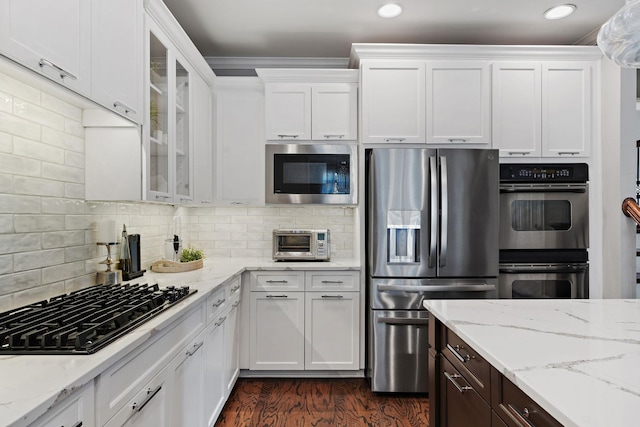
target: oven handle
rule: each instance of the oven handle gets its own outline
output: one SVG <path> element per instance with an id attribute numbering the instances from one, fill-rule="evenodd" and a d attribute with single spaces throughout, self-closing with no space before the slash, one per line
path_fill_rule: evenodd
<path id="1" fill-rule="evenodd" d="M 549 272 L 558 273 L 572 273 L 586 271 L 587 269 L 587 264 L 582 263 L 578 264 L 550 264 L 528 265 L 516 265 L 502 266 L 498 269 L 500 273 L 513 273 L 511 274 L 524 273 L 540 272 L 551 273 Z"/>
<path id="2" fill-rule="evenodd" d="M 508 193 L 527 192 L 531 193 L 548 192 L 586 193 L 587 191 L 587 184 L 545 184 L 537 183 L 535 184 L 500 184 L 500 193 Z"/>
<path id="3" fill-rule="evenodd" d="M 432 285 L 428 285 L 424 286 L 420 285 L 390 285 L 380 284 L 376 286 L 379 291 L 398 291 L 421 292 L 446 292 L 475 291 L 479 292 L 492 291 L 496 289 L 495 285 L 483 283 L 468 283 L 470 284 Z"/>

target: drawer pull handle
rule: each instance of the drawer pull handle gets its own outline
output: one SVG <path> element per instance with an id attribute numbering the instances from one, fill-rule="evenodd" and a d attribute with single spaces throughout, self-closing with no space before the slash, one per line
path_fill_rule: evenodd
<path id="1" fill-rule="evenodd" d="M 288 283 L 288 281 L 286 280 L 267 280 L 266 283 Z"/>
<path id="2" fill-rule="evenodd" d="M 462 138 L 449 138 L 448 141 L 453 143 L 454 142 L 460 142 L 464 143 L 468 141 L 468 139 Z"/>
<path id="3" fill-rule="evenodd" d="M 265 297 L 270 298 L 286 298 L 289 296 L 285 295 L 268 295 Z"/>
<path id="4" fill-rule="evenodd" d="M 324 136 L 326 139 L 333 138 L 335 139 L 336 138 L 342 139 L 345 135 L 346 134 L 324 134 Z"/>
<path id="5" fill-rule="evenodd" d="M 79 421 L 72 426 L 70 427 L 80 427 L 84 424 L 83 423 L 82 421 Z"/>
<path id="6" fill-rule="evenodd" d="M 283 139 L 288 138 L 292 138 L 294 139 L 299 137 L 299 135 L 297 134 L 278 134 L 277 137 Z"/>
<path id="7" fill-rule="evenodd" d="M 343 298 L 343 295 L 323 295 L 320 297 L 324 298 L 329 299 L 339 299 Z"/>
<path id="8" fill-rule="evenodd" d="M 240 289 L 240 285 L 236 285 L 238 286 L 233 287 L 231 290 L 232 294 L 233 293 Z"/>
<path id="9" fill-rule="evenodd" d="M 187 350 L 186 353 L 187 356 L 191 356 L 194 355 L 203 344 L 204 343 L 202 340 L 201 342 L 194 344 L 191 350 Z"/>
<path id="10" fill-rule="evenodd" d="M 140 412 L 151 400 L 160 391 L 163 385 L 159 385 L 156 389 L 152 391 L 150 388 L 147 391 L 147 396 L 139 406 L 134 402 L 133 406 L 132 407 L 136 412 Z"/>
<path id="11" fill-rule="evenodd" d="M 465 392 L 466 391 L 473 390 L 473 388 L 469 386 L 461 386 L 454 380 L 457 378 L 461 378 L 462 376 L 458 374 L 454 374 L 452 375 L 448 373 L 445 370 L 444 375 L 456 388 L 461 394 Z"/>
<path id="12" fill-rule="evenodd" d="M 509 411 L 516 419 L 522 426 L 529 427 L 535 427 L 535 425 L 531 423 L 528 419 L 530 415 L 530 411 L 525 407 L 522 412 L 517 409 L 514 404 L 507 404 Z"/>
<path id="13" fill-rule="evenodd" d="M 239 300 L 235 302 L 232 306 L 232 308 L 235 308 L 239 306 L 240 302 Z"/>
<path id="14" fill-rule="evenodd" d="M 394 141 L 401 142 L 405 141 L 406 138 L 385 138 L 385 142 L 390 142 Z"/>
<path id="15" fill-rule="evenodd" d="M 513 155 L 520 155 L 524 156 L 529 155 L 532 153 L 530 152 L 508 152 L 508 155 L 512 156 Z"/>
<path id="16" fill-rule="evenodd" d="M 334 281 L 328 280 L 324 280 L 320 282 L 324 284 L 342 284 L 345 282 L 341 281 Z"/>
<path id="17" fill-rule="evenodd" d="M 225 322 L 226 318 L 226 316 L 223 317 L 221 317 L 216 323 L 215 321 L 215 326 L 217 327 L 221 325 Z"/>
<path id="18" fill-rule="evenodd" d="M 457 345 L 454 347 L 447 343 L 447 347 L 452 353 L 461 363 L 465 363 L 476 357 L 468 354 L 466 356 L 462 356 L 459 352 L 464 349 L 464 346 Z"/>
<path id="19" fill-rule="evenodd" d="M 227 300 L 225 299 L 220 299 L 211 305 L 215 308 L 219 307 Z"/>
<path id="20" fill-rule="evenodd" d="M 558 152 L 558 155 L 562 156 L 563 155 L 576 155 L 580 153 L 578 152 Z"/>

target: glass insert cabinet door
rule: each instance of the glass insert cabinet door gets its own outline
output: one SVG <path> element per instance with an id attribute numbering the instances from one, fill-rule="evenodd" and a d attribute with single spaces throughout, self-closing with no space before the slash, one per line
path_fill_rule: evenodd
<path id="1" fill-rule="evenodd" d="M 151 193 L 149 197 L 153 200 L 170 199 L 170 179 L 169 120 L 169 88 L 168 49 L 156 36 L 153 32 L 149 32 L 149 49 L 149 116 L 148 137 L 149 143 L 147 157 L 148 161 L 147 166 L 148 182 L 147 186 Z"/>
<path id="2" fill-rule="evenodd" d="M 190 184 L 192 173 L 191 161 L 192 161 L 190 141 L 190 129 L 189 125 L 190 121 L 189 113 L 190 97 L 189 72 L 182 64 L 179 59 L 175 63 L 175 157 L 174 161 L 175 167 L 175 194 L 179 202 L 183 202 L 192 200 L 192 193 Z"/>

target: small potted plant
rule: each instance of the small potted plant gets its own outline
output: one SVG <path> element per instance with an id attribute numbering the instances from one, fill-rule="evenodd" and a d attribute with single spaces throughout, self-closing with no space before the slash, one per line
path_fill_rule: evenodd
<path id="1" fill-rule="evenodd" d="M 189 245 L 181 250 L 179 262 L 164 260 L 157 261 L 152 264 L 151 268 L 154 272 L 165 273 L 173 273 L 184 272 L 199 269 L 203 267 L 203 263 L 204 255 L 202 250 L 197 249 L 190 245 Z"/>
<path id="2" fill-rule="evenodd" d="M 191 262 L 204 259 L 203 250 L 197 249 L 190 245 L 185 248 L 183 248 L 180 257 L 180 262 Z"/>

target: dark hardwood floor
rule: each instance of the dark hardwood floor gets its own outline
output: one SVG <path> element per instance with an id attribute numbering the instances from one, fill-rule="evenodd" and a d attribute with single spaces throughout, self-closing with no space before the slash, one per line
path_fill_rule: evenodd
<path id="1" fill-rule="evenodd" d="M 366 379 L 259 379 L 239 378 L 237 383 L 217 422 L 215 427 L 246 426 L 256 427 L 297 426 L 338 426 L 351 427 L 368 426 L 375 427 L 390 426 L 399 427 L 428 426 L 429 405 L 427 397 L 419 395 L 373 394 Z"/>

